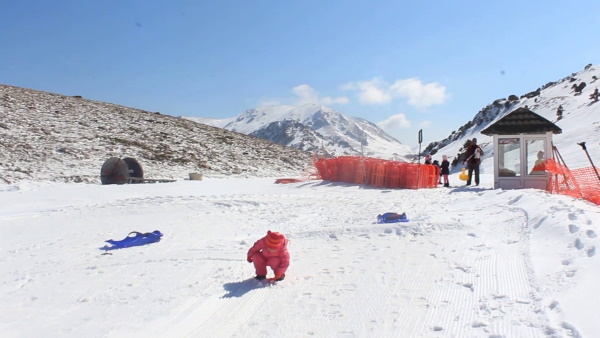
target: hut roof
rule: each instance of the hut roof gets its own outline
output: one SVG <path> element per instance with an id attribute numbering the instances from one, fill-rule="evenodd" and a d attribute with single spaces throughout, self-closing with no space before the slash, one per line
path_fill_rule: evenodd
<path id="1" fill-rule="evenodd" d="M 543 134 L 550 131 L 554 134 L 558 134 L 562 133 L 562 129 L 546 119 L 525 107 L 521 107 L 511 112 L 483 130 L 482 129 L 481 133 L 489 136 L 494 134 L 499 135 L 528 134 Z"/>

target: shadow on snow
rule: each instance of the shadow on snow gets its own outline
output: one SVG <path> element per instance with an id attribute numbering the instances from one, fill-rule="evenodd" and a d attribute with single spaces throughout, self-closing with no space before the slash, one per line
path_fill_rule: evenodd
<path id="1" fill-rule="evenodd" d="M 250 291 L 256 289 L 264 288 L 269 286 L 268 282 L 256 280 L 255 278 L 251 278 L 246 280 L 238 282 L 226 283 L 223 286 L 228 293 L 222 296 L 221 298 L 227 298 L 240 297 L 244 295 Z"/>

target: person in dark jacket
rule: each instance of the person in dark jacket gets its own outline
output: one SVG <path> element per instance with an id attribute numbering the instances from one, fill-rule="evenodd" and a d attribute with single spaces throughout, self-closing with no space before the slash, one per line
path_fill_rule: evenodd
<path id="1" fill-rule="evenodd" d="M 440 168 L 440 173 L 438 179 L 438 184 L 440 184 L 441 186 L 442 182 L 441 166 L 438 160 L 434 160 L 433 163 L 433 165 L 438 166 L 436 167 Z"/>
<path id="2" fill-rule="evenodd" d="M 443 155 L 442 157 L 441 170 L 441 175 L 443 178 L 443 186 L 445 187 L 449 187 L 449 182 L 448 175 L 450 174 L 450 170 L 449 169 L 450 163 L 448 160 L 446 155 Z"/>
<path id="3" fill-rule="evenodd" d="M 479 172 L 480 172 L 479 168 L 481 161 L 481 156 L 483 155 L 483 151 L 477 143 L 477 139 L 473 138 L 471 143 L 467 149 L 466 153 L 467 159 L 463 163 L 467 162 L 468 173 L 467 186 L 471 185 L 472 179 L 474 173 L 475 179 L 475 183 L 477 187 L 480 183 Z"/>

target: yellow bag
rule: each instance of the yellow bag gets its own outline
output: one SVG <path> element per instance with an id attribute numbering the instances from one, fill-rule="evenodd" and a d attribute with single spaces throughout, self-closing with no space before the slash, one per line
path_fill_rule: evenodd
<path id="1" fill-rule="evenodd" d="M 467 181 L 468 180 L 468 176 L 465 172 L 466 168 L 462 168 L 462 172 L 459 175 L 459 179 L 463 181 Z"/>

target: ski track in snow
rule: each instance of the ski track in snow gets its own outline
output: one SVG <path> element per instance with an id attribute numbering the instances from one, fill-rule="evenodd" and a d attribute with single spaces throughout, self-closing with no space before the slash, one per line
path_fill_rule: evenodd
<path id="1" fill-rule="evenodd" d="M 39 222 L 51 228 L 33 235 L 15 234 L 21 241 L 10 243 L 9 252 L 29 252 L 17 271 L 9 271 L 2 284 L 13 298 L 15 294 L 27 300 L 10 315 L 3 309 L 2 318 L 44 318 L 46 313 L 53 313 L 44 323 L 52 333 L 62 336 L 91 336 L 86 329 L 91 320 L 107 323 L 104 331 L 94 332 L 92 336 L 126 337 L 273 336 L 293 332 L 299 336 L 384 336 L 401 332 L 403 336 L 476 337 L 520 337 L 579 336 L 577 327 L 563 320 L 559 302 L 551 298 L 553 289 L 542 289 L 537 280 L 541 277 L 552 278 L 557 288 L 569 286 L 569 275 L 577 274 L 577 259 L 595 256 L 595 247 L 586 243 L 597 236 L 579 210 L 571 210 L 565 205 L 567 223 L 562 230 L 573 237 L 572 256 L 564 260 L 565 271 L 534 272 L 530 249 L 530 232 L 546 228 L 550 220 L 544 216 L 528 214 L 520 205 L 523 197 L 516 192 L 495 192 L 482 189 L 480 195 L 496 194 L 497 204 L 487 205 L 470 196 L 464 203 L 460 189 L 450 194 L 435 189 L 428 191 L 428 205 L 424 207 L 420 198 L 410 198 L 419 191 L 388 191 L 335 184 L 304 183 L 283 187 L 280 194 L 239 194 L 206 196 L 178 195 L 123 199 L 97 204 L 83 204 L 0 218 L 3 230 L 7 223 L 25 233 Z M 253 280 L 253 267 L 245 261 L 246 250 L 268 229 L 283 231 L 289 238 L 292 263 L 285 281 L 270 286 Z M 120 239 L 130 231 L 150 231 L 160 229 L 165 235 L 160 243 L 103 253 L 99 249 L 107 238 Z M 375 224 L 375 215 L 389 211 L 407 212 L 411 223 Z M 82 218 L 95 220 L 90 224 L 82 224 L 80 233 L 67 233 L 72 227 L 60 226 Z M 54 299 L 65 299 L 65 292 L 72 302 L 68 308 L 53 308 Z M 469 216 L 484 207 L 493 220 Z M 59 262 L 52 253 L 55 249 L 73 259 Z M 308 321 L 281 320 L 290 316 L 312 318 Z M 322 194 L 303 194 L 304 189 L 328 191 Z M 91 318 L 97 307 L 103 308 L 101 318 Z M 123 325 L 132 316 L 144 320 Z M 0 263 L 12 260 L 11 255 L 2 255 Z M 56 291 L 48 294 L 38 292 L 43 289 Z M 165 295 L 153 290 L 170 290 Z M 85 289 L 73 283 L 86 283 Z"/>

